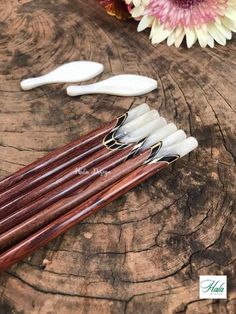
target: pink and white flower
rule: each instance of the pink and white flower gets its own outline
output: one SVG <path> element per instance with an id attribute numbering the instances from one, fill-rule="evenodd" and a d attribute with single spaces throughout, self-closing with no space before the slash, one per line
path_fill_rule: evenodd
<path id="1" fill-rule="evenodd" d="M 132 6 L 131 13 L 134 18 L 140 19 L 138 27 L 138 31 L 141 31 L 148 27 L 151 27 L 150 37 L 153 44 L 157 44 L 167 39 L 167 43 L 170 47 L 173 43 L 176 47 L 180 46 L 185 37 L 188 48 L 192 47 L 198 40 L 201 47 L 209 46 L 213 48 L 215 42 L 221 45 L 226 45 L 226 41 L 232 39 L 232 32 L 236 32 L 236 0 L 125 0 L 127 4 Z"/>

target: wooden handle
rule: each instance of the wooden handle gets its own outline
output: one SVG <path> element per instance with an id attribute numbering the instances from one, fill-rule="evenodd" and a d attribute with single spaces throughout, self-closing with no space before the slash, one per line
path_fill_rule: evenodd
<path id="1" fill-rule="evenodd" d="M 20 195 L 12 200 L 8 200 L 4 205 L 0 206 L 0 217 L 2 216 L 1 213 L 4 213 L 2 220 L 9 218 L 18 210 L 30 203 L 34 201 L 43 195 L 45 195 L 51 190 L 56 188 L 60 185 L 71 179 L 76 175 L 79 175 L 78 169 L 80 169 L 82 174 L 84 169 L 89 169 L 95 166 L 107 158 L 111 157 L 116 152 L 114 151 L 106 149 L 102 144 L 102 148 L 98 151 L 73 165 L 49 179 L 44 182 L 34 189 Z M 0 220 L 0 234 L 6 230 L 7 224 L 4 227 Z"/>
<path id="2" fill-rule="evenodd" d="M 82 159 L 103 147 L 101 140 L 101 138 L 98 138 L 93 141 L 93 145 L 90 149 L 85 147 L 81 148 L 79 152 L 74 157 L 69 159 L 63 160 L 63 162 L 57 165 L 55 163 L 53 167 L 49 167 L 34 175 L 21 181 L 17 184 L 4 192 L 0 193 L 0 206 L 12 201 L 13 200 L 24 193 L 29 191 L 38 186 L 46 181 L 46 179 L 51 177 L 51 176 L 56 174 L 78 161 Z M 8 213 L 0 207 L 0 219 L 4 217 Z"/>
<path id="3" fill-rule="evenodd" d="M 104 169 L 117 166 L 117 167 L 111 171 L 107 176 L 101 176 L 94 181 L 94 177 L 98 177 L 99 175 L 93 177 L 94 182 L 90 183 L 86 182 L 86 177 L 81 179 L 77 178 L 71 180 L 62 186 L 48 194 L 44 199 L 40 199 L 35 203 L 26 208 L 22 209 L 18 214 L 17 217 L 9 217 L 8 223 L 13 223 L 15 227 L 0 235 L 0 251 L 2 251 L 6 248 L 36 231 L 65 213 L 89 198 L 115 182 L 138 167 L 146 160 L 150 153 L 149 151 L 133 159 L 126 162 L 119 166 L 116 165 L 123 163 L 124 162 L 132 148 L 128 148 L 114 156 L 114 160 L 111 165 L 111 161 L 107 161 L 104 165 L 100 167 L 99 171 L 104 171 Z M 24 216 L 22 223 L 16 225 L 17 221 L 21 220 Z M 6 225 L 6 221 L 2 221 L 3 229 Z M 55 203 L 56 199 L 63 198 Z M 27 215 L 31 217 L 26 220 Z M 46 209 L 41 211 L 42 207 Z"/>
<path id="4" fill-rule="evenodd" d="M 135 186 L 142 182 L 168 165 L 165 161 L 153 164 L 139 167 L 113 185 L 103 190 L 91 197 L 86 201 L 76 207 L 76 203 L 73 204 L 72 199 L 70 203 L 74 208 L 62 216 L 27 238 L 4 253 L 0 255 L 0 271 L 3 271 L 18 261 L 27 256 L 43 245 L 47 244 L 51 240 L 65 232 L 79 222 L 86 218 L 112 201 L 125 193 Z M 130 160 L 131 164 L 134 160 Z"/>
<path id="5" fill-rule="evenodd" d="M 0 229 L 3 232 L 0 236 L 0 251 L 6 248 L 29 235 L 66 212 L 71 209 L 74 205 L 70 205 L 70 201 L 77 205 L 84 201 L 108 185 L 115 182 L 117 178 L 129 172 L 142 163 L 147 157 L 149 153 L 144 154 L 135 160 L 136 166 L 134 162 L 130 168 L 130 162 L 127 162 L 123 165 L 113 170 L 106 176 L 99 177 L 101 173 L 112 169 L 125 161 L 133 147 L 129 147 L 117 153 L 117 154 L 97 167 L 96 172 L 93 170 L 87 174 L 79 176 L 75 176 L 75 178 L 61 185 L 44 196 L 13 214 L 4 219 L 0 223 Z M 90 182 L 94 179 L 93 183 Z"/>
<path id="6" fill-rule="evenodd" d="M 70 158 L 70 155 L 77 151 L 79 149 L 85 146 L 91 147 L 91 144 L 95 139 L 104 137 L 109 131 L 111 131 L 116 124 L 117 120 L 116 119 L 112 121 L 97 129 L 66 145 L 57 149 L 27 166 L 21 169 L 15 173 L 7 177 L 0 181 L 0 191 L 3 191 L 11 187 L 15 184 L 21 180 L 28 178 L 33 175 L 39 172 L 53 164 L 65 158 Z"/>

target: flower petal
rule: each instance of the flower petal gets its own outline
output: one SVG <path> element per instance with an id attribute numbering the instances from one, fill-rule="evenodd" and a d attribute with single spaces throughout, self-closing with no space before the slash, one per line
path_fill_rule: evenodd
<path id="1" fill-rule="evenodd" d="M 197 40 L 197 36 L 195 30 L 193 29 L 185 28 L 186 38 L 187 47 L 190 48 L 194 45 Z"/>
<path id="2" fill-rule="evenodd" d="M 132 17 L 136 18 L 142 16 L 143 13 L 145 8 L 144 6 L 136 6 L 138 7 L 134 7 L 131 12 L 132 16 Z"/>
<path id="3" fill-rule="evenodd" d="M 171 34 L 173 30 L 171 29 L 164 29 L 164 26 L 163 25 L 159 25 L 156 31 L 156 32 L 152 38 L 152 42 L 153 44 L 157 44 L 163 41 Z"/>
<path id="4" fill-rule="evenodd" d="M 226 39 L 216 27 L 214 23 L 212 23 L 208 25 L 208 31 L 209 33 L 215 41 L 221 45 L 226 45 Z"/>
<path id="5" fill-rule="evenodd" d="M 184 28 L 180 27 L 176 30 L 176 34 L 175 47 L 178 48 L 179 48 L 183 40 L 185 35 Z"/>
<path id="6" fill-rule="evenodd" d="M 208 36 L 207 28 L 204 24 L 202 27 L 195 27 L 195 31 L 200 45 L 203 49 L 204 48 L 207 46 L 207 42 Z"/>
<path id="7" fill-rule="evenodd" d="M 148 26 L 149 28 L 152 24 L 154 19 L 155 18 L 147 15 L 144 15 L 139 23 L 137 30 L 139 32 L 140 32 L 147 28 Z"/>
<path id="8" fill-rule="evenodd" d="M 229 6 L 226 11 L 225 14 L 225 16 L 229 18 L 230 19 L 234 20 L 235 22 L 236 18 L 236 9 L 232 9 L 234 8 Z"/>
<path id="9" fill-rule="evenodd" d="M 233 20 L 226 18 L 228 17 L 224 17 L 223 19 L 222 17 L 222 21 L 223 25 L 232 31 L 236 32 L 236 21 L 231 21 Z"/>
<path id="10" fill-rule="evenodd" d="M 232 34 L 230 30 L 225 27 L 224 26 L 224 25 L 217 23 L 215 23 L 215 24 L 218 29 L 223 35 L 226 39 L 231 40 L 232 38 Z"/>

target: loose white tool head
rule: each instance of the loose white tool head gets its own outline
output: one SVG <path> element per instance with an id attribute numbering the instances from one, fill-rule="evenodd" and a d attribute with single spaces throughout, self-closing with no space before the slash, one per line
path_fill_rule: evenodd
<path id="1" fill-rule="evenodd" d="M 24 90 L 30 90 L 39 86 L 47 84 L 58 83 L 72 83 L 84 81 L 88 80 L 95 77 L 104 71 L 104 66 L 101 64 L 96 62 L 88 61 L 77 61 L 73 62 L 67 63 L 60 66 L 54 70 L 42 76 L 35 78 L 31 78 L 21 81 L 21 88 Z"/>
<path id="2" fill-rule="evenodd" d="M 136 96 L 145 94 L 150 92 L 157 88 L 157 81 L 151 78 L 145 76 L 126 74 L 122 75 L 119 75 L 111 77 L 103 81 L 88 85 L 74 86 L 69 86 L 67 89 L 67 94 L 70 96 L 75 96 L 87 94 L 107 94 L 121 96 Z"/>

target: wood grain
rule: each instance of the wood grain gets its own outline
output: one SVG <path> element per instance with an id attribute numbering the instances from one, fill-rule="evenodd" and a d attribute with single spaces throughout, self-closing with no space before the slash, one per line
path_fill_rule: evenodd
<path id="1" fill-rule="evenodd" d="M 116 123 L 116 118 L 115 120 L 91 132 L 68 144 L 58 148 L 32 163 L 22 168 L 10 175 L 0 181 L 0 203 L 3 204 L 12 197 L 19 195 L 19 191 L 26 191 L 25 185 L 30 189 L 39 181 L 42 181 L 41 177 L 41 173 L 43 173 L 45 178 L 66 168 L 67 164 L 71 164 L 85 157 L 101 148 L 103 139 L 112 129 Z"/>
<path id="2" fill-rule="evenodd" d="M 78 175 L 53 190 L 17 212 L 18 215 L 14 217 L 9 216 L 9 220 L 2 221 L 3 228 L 0 221 L 0 228 L 7 231 L 1 234 L 0 235 L 0 252 L 2 252 L 26 237 L 62 215 L 113 183 L 123 176 L 144 163 L 150 156 L 150 149 L 134 158 L 126 161 L 128 155 L 133 149 L 133 147 L 129 147 L 116 153 L 113 157 L 98 165 L 96 169 L 92 169 L 83 175 Z M 5 229 L 5 225 L 10 228 Z"/>
<path id="3" fill-rule="evenodd" d="M 11 188 L 6 190 L 0 197 L 2 200 L 2 205 L 0 201 L 0 218 L 5 218 L 30 202 L 34 201 L 38 197 L 46 194 L 47 192 L 74 177 L 78 175 L 78 173 L 95 166 L 103 160 L 112 156 L 115 152 L 104 147 L 101 137 L 94 146 L 79 153 L 73 157 L 68 159 L 57 165 L 45 169 L 33 176 L 31 176 L 15 185 Z M 32 189 L 33 193 L 31 194 Z M 1 233 L 1 226 L 0 231 Z"/>
<path id="4" fill-rule="evenodd" d="M 235 258 L 236 223 L 235 204 L 235 116 L 236 96 L 234 90 L 236 78 L 236 37 L 225 47 L 218 46 L 214 49 L 201 49 L 197 46 L 190 50 L 169 48 L 164 44 L 155 47 L 150 44 L 147 32 L 136 34 L 136 21 L 121 22 L 107 15 L 94 1 L 70 0 L 47 1 L 11 0 L 1 1 L 0 70 L 0 177 L 4 177 L 60 146 L 74 140 L 124 112 L 132 105 L 145 101 L 171 121 L 198 138 L 200 145 L 198 150 L 169 169 L 154 177 L 79 225 L 0 276 L 1 312 L 6 313 L 113 313 L 200 313 L 234 313 L 236 293 Z M 63 85 L 48 86 L 28 92 L 20 92 L 19 80 L 32 75 L 39 75 L 65 62 L 80 59 L 89 59 L 104 63 L 105 72 L 95 80 L 104 79 L 112 74 L 133 73 L 148 75 L 158 80 L 159 90 L 142 97 L 124 98 L 102 95 L 90 95 L 73 99 L 66 96 Z M 228 301 L 198 300 L 198 275 L 203 274 L 223 274 L 228 275 Z"/>
<path id="5" fill-rule="evenodd" d="M 57 202 L 53 208 L 52 212 L 54 216 L 52 221 L 48 218 L 48 224 L 44 226 L 41 222 L 40 217 L 38 220 L 41 229 L 34 233 L 32 232 L 22 241 L 11 247 L 0 255 L 0 271 L 6 270 L 12 265 L 57 237 L 64 233 L 79 222 L 90 216 L 127 192 L 131 189 L 144 181 L 164 168 L 168 166 L 168 163 L 162 161 L 146 165 L 144 165 L 139 161 L 145 160 L 141 155 L 127 161 L 121 165 L 112 170 L 109 176 L 105 179 L 101 177 L 94 181 L 92 186 L 83 187 L 81 193 L 79 193 L 72 195 L 66 199 L 61 200 L 60 205 Z M 82 201 L 80 194 L 88 196 Z M 58 210 L 62 213 L 60 217 L 55 214 Z M 67 207 L 67 211 L 62 212 L 64 207 Z M 45 214 L 43 216 L 50 217 L 50 214 Z M 98 187 L 101 185 L 104 189 Z M 79 198 L 81 202 L 77 202 Z"/>
<path id="6" fill-rule="evenodd" d="M 52 165 L 33 175 L 28 177 L 1 193 L 0 194 L 0 218 L 5 217 L 8 212 L 14 212 L 15 209 L 13 207 L 7 210 L 2 206 L 14 201 L 15 199 L 19 198 L 26 193 L 39 186 L 40 185 L 45 183 L 47 179 L 51 179 L 53 175 L 56 175 L 61 172 L 80 161 L 82 163 L 84 159 L 88 158 L 91 154 L 95 153 L 95 154 L 99 151 L 104 148 L 103 141 L 103 137 L 99 138 L 99 136 L 96 140 L 90 141 L 94 144 L 90 147 L 85 145 L 84 147 L 70 154 L 71 158 L 66 157 L 61 160 L 59 160 Z"/>

